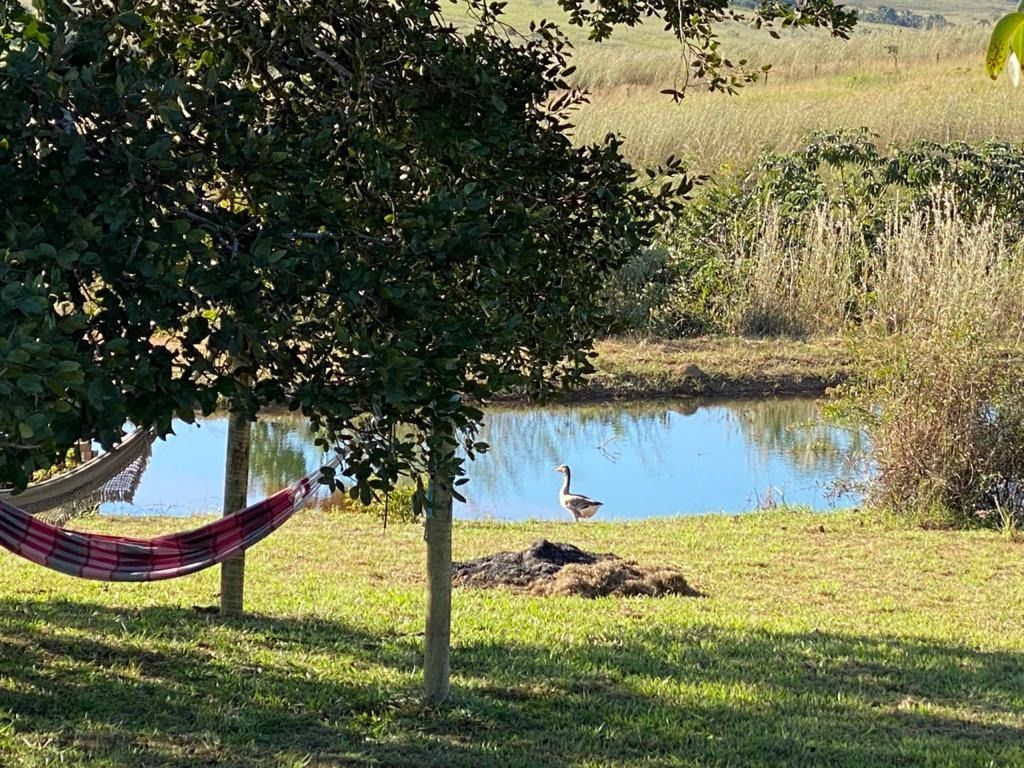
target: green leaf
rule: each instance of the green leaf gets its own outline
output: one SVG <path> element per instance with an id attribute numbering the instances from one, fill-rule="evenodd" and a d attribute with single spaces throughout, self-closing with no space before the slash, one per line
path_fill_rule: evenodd
<path id="1" fill-rule="evenodd" d="M 41 377 L 36 374 L 27 374 L 17 378 L 17 387 L 25 393 L 34 395 L 38 394 L 42 394 L 43 390 Z"/>
<path id="2" fill-rule="evenodd" d="M 14 282 L 9 283 L 0 290 L 0 299 L 9 304 L 14 305 L 21 294 L 23 290 L 23 288 L 20 283 Z"/>
<path id="3" fill-rule="evenodd" d="M 23 39 L 27 41 L 35 41 L 43 48 L 48 48 L 50 42 L 48 36 L 39 29 L 38 21 L 34 19 L 25 26 L 22 35 Z"/>
<path id="4" fill-rule="evenodd" d="M 1018 34 L 1024 26 L 1024 12 L 1018 11 L 1009 14 L 1000 19 L 993 30 L 990 39 L 985 63 L 986 71 L 992 79 L 996 79 L 1001 71 L 1005 66 L 1010 54 L 1014 48 L 1014 44 Z"/>
<path id="5" fill-rule="evenodd" d="M 143 17 L 133 12 L 122 13 L 118 18 L 118 23 L 125 27 L 134 31 L 138 31 L 144 28 L 146 23 Z"/>
<path id="6" fill-rule="evenodd" d="M 24 365 L 31 361 L 31 355 L 24 349 L 18 348 L 11 351 L 7 356 L 7 361 L 12 364 L 17 365 Z"/>

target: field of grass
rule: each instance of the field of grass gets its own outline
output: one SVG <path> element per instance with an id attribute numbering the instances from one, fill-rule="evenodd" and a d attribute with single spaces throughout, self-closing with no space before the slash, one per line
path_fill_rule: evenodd
<path id="1" fill-rule="evenodd" d="M 725 167 L 746 168 L 764 150 L 789 151 L 814 130 L 868 128 L 879 135 L 881 143 L 908 143 L 918 139 L 971 142 L 994 138 L 1013 140 L 1024 138 L 1024 124 L 1020 122 L 1021 96 L 1004 80 L 993 84 L 981 69 L 988 30 L 972 28 L 930 32 L 894 30 L 856 36 L 849 42 L 824 40 L 821 35 L 807 35 L 779 47 L 775 56 L 763 45 L 754 60 L 776 62 L 767 82 L 750 86 L 735 97 L 695 91 L 680 104 L 673 104 L 657 91 L 673 82 L 666 72 L 659 82 L 642 85 L 616 84 L 595 89 L 591 103 L 577 113 L 577 135 L 581 141 L 597 140 L 611 130 L 623 133 L 630 156 L 638 162 L 653 164 L 673 153 L 684 156 L 693 168 L 712 173 Z M 898 65 L 884 50 L 892 44 L 902 51 Z"/>
<path id="2" fill-rule="evenodd" d="M 72 580 L 0 553 L 0 755 L 5 768 L 48 766 L 563 766 L 668 765 L 1024 766 L 1024 565 L 1019 544 L 991 531 L 905 530 L 863 513 L 810 514 L 790 511 L 627 524 L 457 524 L 455 558 L 525 547 L 540 536 L 683 571 L 704 598 L 626 599 L 539 598 L 505 591 L 455 590 L 452 706 L 434 712 L 419 703 L 424 557 L 421 526 L 392 526 L 385 532 L 367 517 L 308 510 L 249 555 L 248 566 L 249 617 L 228 621 L 193 610 L 216 602 L 216 571 L 150 585 L 111 585 Z M 103 530 L 152 534 L 182 521 L 91 521 Z"/>
<path id="3" fill-rule="evenodd" d="M 721 29 L 722 49 L 732 60 L 747 59 L 754 65 L 773 64 L 768 80 L 748 87 L 735 97 L 706 93 L 697 82 L 680 105 L 658 92 L 682 82 L 683 69 L 677 44 L 657 23 L 617 31 L 609 42 L 590 44 L 581 30 L 566 27 L 576 46 L 577 84 L 591 92 L 591 102 L 576 113 L 576 135 L 580 142 L 598 141 L 610 131 L 624 135 L 626 154 L 636 162 L 652 166 L 672 154 L 684 157 L 693 170 L 714 173 L 728 168 L 745 170 L 763 150 L 791 151 L 813 130 L 866 127 L 878 134 L 882 143 L 907 143 L 917 139 L 978 141 L 992 138 L 1024 140 L 1024 124 L 1019 118 L 1023 98 L 1004 80 L 994 84 L 983 72 L 983 57 L 993 16 L 1011 9 L 1013 4 L 992 2 L 961 3 L 934 2 L 888 4 L 920 13 L 941 13 L 957 23 L 954 27 L 930 31 L 871 24 L 859 25 L 850 41 L 835 40 L 818 31 L 787 32 L 776 41 L 747 27 L 731 25 Z M 530 19 L 565 19 L 553 0 L 512 0 L 507 9 L 507 18 L 517 29 L 525 29 Z M 875 7 L 876 2 L 850 3 L 861 8 Z"/>

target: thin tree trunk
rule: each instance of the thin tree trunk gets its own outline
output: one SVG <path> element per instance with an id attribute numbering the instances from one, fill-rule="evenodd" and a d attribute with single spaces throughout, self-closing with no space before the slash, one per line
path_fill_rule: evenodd
<path id="1" fill-rule="evenodd" d="M 232 412 L 229 416 L 228 425 L 223 512 L 225 516 L 246 507 L 249 474 L 249 461 L 251 430 L 251 423 L 245 415 Z M 226 616 L 237 616 L 243 612 L 244 583 L 244 553 L 240 553 L 235 557 L 222 563 L 221 570 L 220 614 Z"/>
<path id="2" fill-rule="evenodd" d="M 425 535 L 427 554 L 427 603 L 424 654 L 424 683 L 426 700 L 432 704 L 440 704 L 448 697 L 450 688 L 451 568 L 452 538 L 452 477 L 442 476 L 435 468 L 430 476 L 430 501 L 426 506 Z M 451 450 L 450 443 L 445 443 L 444 452 Z"/>
<path id="3" fill-rule="evenodd" d="M 81 462 L 85 462 L 94 458 L 94 454 L 91 440 L 83 440 L 78 442 L 78 457 Z"/>

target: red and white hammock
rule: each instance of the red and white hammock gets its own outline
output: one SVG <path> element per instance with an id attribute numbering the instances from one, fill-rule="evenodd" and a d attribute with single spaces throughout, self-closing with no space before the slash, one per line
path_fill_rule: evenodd
<path id="1" fill-rule="evenodd" d="M 147 539 L 71 531 L 51 525 L 8 503 L 0 500 L 0 546 L 35 563 L 69 575 L 104 581 L 148 581 L 173 578 L 193 573 L 229 559 L 265 538 L 290 518 L 318 488 L 321 468 L 288 487 L 253 505 L 194 530 Z M 333 458 L 326 466 L 338 467 L 339 459 Z"/>

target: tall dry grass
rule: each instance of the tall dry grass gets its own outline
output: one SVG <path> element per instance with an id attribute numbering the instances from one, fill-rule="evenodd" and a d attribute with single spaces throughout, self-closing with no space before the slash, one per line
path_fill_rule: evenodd
<path id="1" fill-rule="evenodd" d="M 659 90 L 682 83 L 685 67 L 675 46 L 649 47 L 620 44 L 583 45 L 576 51 L 577 83 L 592 91 L 591 102 L 575 115 L 577 141 L 584 143 L 599 140 L 610 132 L 622 134 L 627 155 L 636 163 L 653 166 L 671 155 L 682 156 L 693 170 L 706 173 L 751 166 L 762 151 L 786 152 L 798 147 L 812 131 L 867 128 L 878 134 L 881 144 L 906 144 L 920 139 L 940 141 L 1024 140 L 1020 95 L 1006 82 L 992 83 L 982 69 L 988 29 L 976 26 L 962 26 L 926 31 L 889 28 L 862 30 L 846 42 L 809 32 L 789 34 L 777 41 L 739 29 L 723 30 L 723 45 L 734 58 L 773 64 L 767 79 L 742 89 L 736 97 L 704 91 L 699 83 L 692 83 L 686 99 L 675 105 Z"/>
<path id="2" fill-rule="evenodd" d="M 742 334 L 806 336 L 843 333 L 852 326 L 873 327 L 888 335 L 925 327 L 953 327 L 969 321 L 982 323 L 1000 338 L 1019 340 L 1024 329 L 1024 250 L 1006 224 L 987 217 L 979 221 L 961 215 L 953 198 L 939 194 L 928 209 L 906 216 L 890 213 L 880 234 L 869 242 L 857 222 L 846 211 L 823 207 L 808 212 L 798 220 L 786 219 L 776 206 L 764 209 L 753 232 L 738 229 L 716 247 L 734 255 L 724 282 L 732 287 L 729 306 L 723 315 L 727 331 Z"/>
<path id="3" fill-rule="evenodd" d="M 805 336 L 836 333 L 848 326 L 861 289 L 857 277 L 858 265 L 865 257 L 865 247 L 859 229 L 850 218 L 823 208 L 809 213 L 795 227 L 786 225 L 786 220 L 776 206 L 763 210 L 753 236 L 746 232 L 731 242 L 723 243 L 723 252 L 735 254 L 725 282 L 733 287 L 731 302 L 723 315 L 728 331 L 741 335 L 774 336 Z"/>
<path id="4" fill-rule="evenodd" d="M 1011 341 L 1019 341 L 1024 325 L 1024 250 L 1008 233 L 1007 225 L 991 218 L 973 222 L 959 215 L 955 201 L 944 196 L 932 209 L 918 213 L 906 221 L 889 220 L 885 233 L 869 257 L 865 289 L 868 320 L 889 332 L 911 332 L 919 328 L 952 328 L 978 324 L 985 326 L 994 336 Z"/>
<path id="5" fill-rule="evenodd" d="M 611 131 L 624 136 L 624 150 L 633 162 L 651 167 L 673 154 L 684 158 L 691 170 L 715 174 L 723 168 L 748 168 L 763 151 L 787 152 L 799 148 L 813 131 L 867 128 L 879 137 L 878 143 L 907 145 L 917 140 L 978 142 L 991 139 L 1024 140 L 1021 94 L 1005 82 L 994 83 L 985 77 L 978 59 L 964 59 L 948 65 L 934 65 L 876 74 L 852 74 L 746 87 L 738 96 L 693 92 L 677 105 L 652 87 L 622 86 L 593 93 L 590 102 L 574 115 L 576 141 L 583 143 L 599 140 Z"/>
<path id="6" fill-rule="evenodd" d="M 848 76 L 871 78 L 936 65 L 953 68 L 969 60 L 979 60 L 987 44 L 988 29 L 976 25 L 924 30 L 869 26 L 856 29 L 850 40 L 835 39 L 823 32 L 810 30 L 790 31 L 777 40 L 738 25 L 723 25 L 720 35 L 721 45 L 733 62 L 745 59 L 753 66 L 772 65 L 767 78 L 768 85 L 792 83 L 804 80 Z M 631 85 L 662 88 L 679 81 L 685 71 L 685 61 L 679 48 L 671 39 L 651 31 L 646 37 L 636 33 L 627 41 L 628 34 L 599 45 L 578 41 L 573 59 L 577 69 L 573 82 L 580 87 L 593 91 Z M 701 90 L 699 83 L 693 83 L 697 92 Z"/>
<path id="7" fill-rule="evenodd" d="M 878 236 L 866 237 L 847 213 L 821 207 L 788 227 L 777 209 L 767 209 L 759 226 L 725 247 L 734 251 L 732 302 L 724 318 L 731 332 L 809 335 L 847 332 L 852 340 L 857 374 L 844 390 L 845 401 L 868 427 L 877 474 L 868 492 L 870 503 L 928 523 L 973 521 L 986 516 L 1014 531 L 1024 525 L 1024 344 L 1024 246 L 1016 239 L 1020 230 L 988 217 L 977 221 L 961 214 L 954 199 L 940 194 L 928 208 L 909 216 L 890 216 Z"/>

